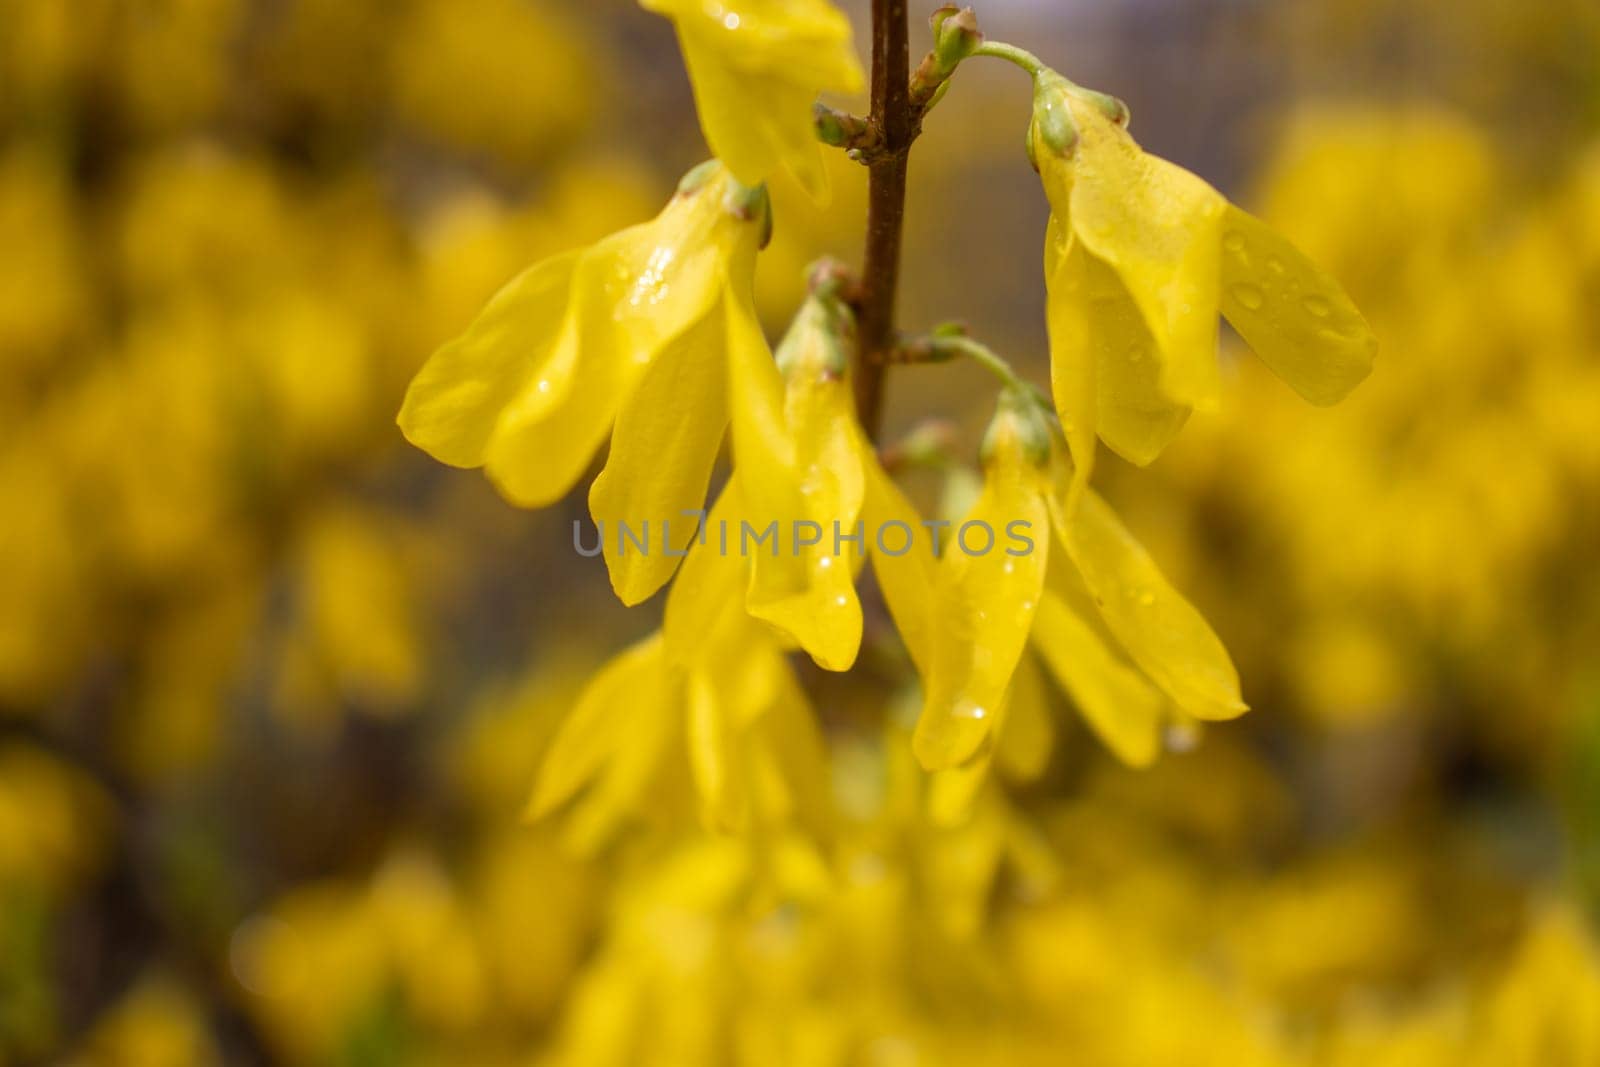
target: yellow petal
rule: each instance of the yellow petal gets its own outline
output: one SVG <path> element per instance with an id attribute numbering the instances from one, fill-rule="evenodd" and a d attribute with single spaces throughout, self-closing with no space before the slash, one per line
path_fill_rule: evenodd
<path id="1" fill-rule="evenodd" d="M 1146 552 L 1123 526 L 1108 505 L 1091 490 L 1082 494 L 1074 511 L 1067 511 L 1065 487 L 1058 485 L 1051 497 L 1054 530 L 1094 600 L 1104 622 L 1133 660 L 1180 708 L 1202 719 L 1229 719 L 1248 709 L 1240 699 L 1238 676 L 1225 648 L 1198 611 L 1169 584 Z"/>
<path id="2" fill-rule="evenodd" d="M 826 831 L 832 805 L 826 746 L 817 725 L 815 715 L 785 656 L 770 656 L 775 670 L 781 670 L 772 704 L 761 717 L 759 760 L 753 764 L 752 787 L 764 819 L 775 820 L 797 819 L 815 834 Z"/>
<path id="3" fill-rule="evenodd" d="M 850 22 L 826 0 L 733 0 L 713 6 L 681 0 L 649 0 L 643 5 L 675 19 L 706 142 L 744 184 L 753 185 L 773 177 L 781 167 L 789 170 L 818 199 L 826 195 L 826 177 L 813 131 L 811 107 L 818 91 L 858 92 L 862 83 L 861 69 L 850 44 Z"/>
<path id="4" fill-rule="evenodd" d="M 486 474 L 507 499 L 522 507 L 543 507 L 559 499 L 567 493 L 587 469 L 610 429 L 625 392 L 631 387 L 645 364 L 624 361 L 614 352 L 585 346 L 574 361 L 571 376 L 554 404 L 545 404 L 535 385 L 502 411 L 485 454 Z"/>
<path id="5" fill-rule="evenodd" d="M 663 627 L 666 657 L 674 664 L 685 665 L 698 661 L 703 653 L 706 636 L 716 631 L 729 611 L 744 614 L 743 601 L 747 584 L 747 564 L 738 554 L 739 526 L 744 513 L 736 483 L 729 481 L 712 506 L 702 532 L 683 561 L 665 604 Z"/>
<path id="6" fill-rule="evenodd" d="M 1033 657 L 1022 655 L 993 726 L 996 743 L 962 765 L 932 773 L 928 787 L 928 817 L 936 826 L 953 827 L 970 822 L 993 764 L 997 763 L 1012 777 L 1023 782 L 1039 776 L 1048 761 L 1055 735 L 1049 719 L 1048 701 L 1040 671 Z"/>
<path id="7" fill-rule="evenodd" d="M 566 327 L 575 339 L 562 342 L 542 375 L 527 381 L 502 410 L 485 453 L 487 473 L 504 495 L 522 506 L 544 506 L 563 496 L 586 470 L 624 400 L 653 358 L 713 310 L 723 290 L 733 284 L 749 285 L 760 224 L 730 215 L 723 202 L 729 179 L 720 168 L 693 192 L 678 194 L 654 220 L 607 237 L 580 256 L 573 274 Z M 553 378 L 560 383 L 548 390 L 543 383 Z"/>
<path id="8" fill-rule="evenodd" d="M 1251 215 L 1230 205 L 1225 216 L 1222 240 L 1222 312 L 1251 348 L 1275 373 L 1312 404 L 1336 404 L 1371 373 L 1377 346 L 1375 335 L 1340 285 L 1276 232 Z"/>
<path id="9" fill-rule="evenodd" d="M 923 708 L 913 740 L 915 753 L 926 770 L 956 767 L 977 755 L 990 740 L 993 725 L 1026 642 L 1043 583 L 1048 553 L 1048 515 L 1039 473 L 1022 453 L 1022 443 L 1013 437 L 998 443 L 981 497 L 963 522 L 950 530 L 952 540 L 938 566 L 931 659 Z M 984 545 L 981 523 L 994 533 L 991 550 L 973 555 L 961 547 L 960 531 L 971 523 L 971 550 Z M 1031 551 L 1008 539 L 1008 531 L 1031 539 Z"/>
<path id="10" fill-rule="evenodd" d="M 1011 778 L 1020 781 L 1032 781 L 1044 772 L 1054 748 L 1055 730 L 1050 710 L 1049 698 L 1035 657 L 1025 654 L 1020 660 L 1006 701 L 1004 722 L 999 733 L 995 758 L 1000 768 Z"/>
<path id="11" fill-rule="evenodd" d="M 1170 399 L 1160 384 L 1162 361 L 1143 317 L 1120 277 L 1078 241 L 1071 241 L 1047 259 L 1049 294 L 1048 316 L 1053 394 L 1081 485 L 1087 482 L 1096 433 L 1117 454 L 1140 466 L 1152 462 L 1185 424 L 1191 409 Z M 1063 229 L 1052 219 L 1052 237 L 1060 241 Z"/>
<path id="12" fill-rule="evenodd" d="M 441 461 L 459 467 L 481 466 L 501 410 L 530 384 L 537 395 L 548 397 L 565 384 L 539 372 L 552 359 L 566 314 L 573 273 L 579 253 L 573 252 L 546 259 L 523 272 L 495 295 L 466 332 L 434 353 L 410 384 L 398 421 L 407 439 Z"/>
<path id="13" fill-rule="evenodd" d="M 1052 395 L 1073 462 L 1075 493 L 1088 484 L 1094 465 L 1097 436 L 1099 432 L 1096 370 L 1101 358 L 1095 320 L 1099 312 L 1090 289 L 1091 277 L 1090 255 L 1052 213 L 1047 227 L 1046 244 L 1047 322 L 1049 340 Z"/>
<path id="14" fill-rule="evenodd" d="M 748 550 L 751 573 L 746 603 L 750 613 L 788 633 L 825 669 L 843 671 L 853 665 L 861 640 L 862 614 L 854 583 L 859 553 L 852 544 L 835 544 L 835 522 L 843 534 L 853 533 L 863 494 L 862 459 L 858 451 L 850 389 L 844 378 L 818 379 L 801 370 L 787 391 L 751 313 L 729 346 L 735 472 L 750 529 L 775 539 L 759 544 L 740 533 L 740 551 Z M 820 542 L 806 545 L 798 543 L 819 535 Z M 802 530 L 797 523 L 815 523 Z"/>
<path id="15" fill-rule="evenodd" d="M 708 828 L 728 832 L 739 829 L 748 818 L 748 801 L 744 770 L 737 747 L 736 729 L 731 720 L 731 710 L 719 689 L 719 679 L 710 665 L 690 673 L 688 684 L 688 711 L 687 734 L 690 765 L 702 807 L 702 816 Z"/>
<path id="16" fill-rule="evenodd" d="M 932 660 L 934 591 L 938 570 L 931 543 L 918 513 L 881 465 L 863 438 L 858 441 L 864 457 L 865 490 L 862 516 L 873 569 L 890 614 L 920 676 L 926 677 Z"/>
<path id="17" fill-rule="evenodd" d="M 1180 167 L 1143 152 L 1126 131 L 1093 106 L 1074 98 L 1073 113 L 1080 135 L 1073 152 L 1069 220 L 1075 236 L 1119 275 L 1141 312 L 1161 356 L 1161 387 L 1175 403 L 1205 410 L 1215 409 L 1219 399 L 1216 316 L 1219 298 L 1219 242 L 1226 201 L 1204 181 Z"/>
<path id="18" fill-rule="evenodd" d="M 710 476 L 727 422 L 724 352 L 727 328 L 727 313 L 720 307 L 669 344 L 649 366 L 618 414 L 606 465 L 591 487 L 589 497 L 590 512 L 598 527 L 613 588 L 624 604 L 634 605 L 648 598 L 669 580 L 698 528 L 698 519 L 684 513 L 704 509 Z M 643 549 L 624 536 L 623 525 L 643 540 Z"/>
<path id="19" fill-rule="evenodd" d="M 535 792 L 528 808 L 529 818 L 543 817 L 564 803 L 599 773 L 611 753 L 627 746 L 640 721 L 649 717 L 661 694 L 661 635 L 654 634 L 612 658 L 588 684 L 575 707 L 562 724 L 542 764 Z"/>
<path id="20" fill-rule="evenodd" d="M 1167 702 L 1163 694 L 1103 641 L 1085 619 L 1074 613 L 1060 597 L 1047 590 L 1042 596 L 1032 633 L 1033 644 L 1058 682 L 1067 691 L 1091 728 L 1121 760 L 1135 766 L 1148 766 L 1159 755 Z"/>

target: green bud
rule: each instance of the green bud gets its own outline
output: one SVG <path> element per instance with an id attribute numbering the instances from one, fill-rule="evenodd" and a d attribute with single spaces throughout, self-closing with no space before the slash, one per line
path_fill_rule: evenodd
<path id="1" fill-rule="evenodd" d="M 947 72 L 952 71 L 962 61 L 971 56 L 984 41 L 984 36 L 979 28 L 975 14 L 971 7 L 953 11 L 953 6 L 948 6 L 935 13 L 933 21 L 935 41 L 934 53 L 941 68 Z"/>
<path id="2" fill-rule="evenodd" d="M 819 101 L 813 105 L 814 127 L 816 135 L 820 141 L 834 147 L 858 147 L 871 137 L 871 127 L 866 119 L 833 108 Z"/>
<path id="3" fill-rule="evenodd" d="M 836 379 L 845 377 L 856 343 L 854 315 L 846 304 L 835 296 L 814 292 L 802 305 L 773 355 L 781 373 L 786 377 L 796 373 L 820 375 Z"/>
<path id="4" fill-rule="evenodd" d="M 1020 444 L 1023 455 L 1028 462 L 1040 468 L 1048 466 L 1051 452 L 1051 432 L 1049 424 L 1032 389 L 1026 386 L 1003 389 L 998 400 L 996 413 L 987 430 L 980 451 L 980 457 L 985 464 L 992 460 L 1001 440 L 1007 437 L 1015 437 Z"/>
<path id="5" fill-rule="evenodd" d="M 1075 148 L 1079 135 L 1076 123 L 1072 115 L 1069 97 L 1074 87 L 1069 81 L 1054 71 L 1044 67 L 1035 78 L 1033 117 L 1030 132 L 1031 157 L 1037 170 L 1041 144 L 1061 156 L 1070 156 Z"/>

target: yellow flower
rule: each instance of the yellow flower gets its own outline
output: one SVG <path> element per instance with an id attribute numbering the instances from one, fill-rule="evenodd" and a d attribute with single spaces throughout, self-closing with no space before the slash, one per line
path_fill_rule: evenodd
<path id="1" fill-rule="evenodd" d="M 846 306 L 825 294 L 806 301 L 778 350 L 776 367 L 763 353 L 748 349 L 732 368 L 735 401 L 732 422 L 739 519 L 760 534 L 773 530 L 771 546 L 751 544 L 746 610 L 786 632 L 825 669 L 843 671 L 853 665 L 862 636 L 862 612 L 853 583 L 862 557 L 865 528 L 857 529 L 871 450 L 857 424 L 848 371 L 854 323 Z"/>
<path id="2" fill-rule="evenodd" d="M 1152 461 L 1183 425 L 1192 409 L 1215 409 L 1219 393 L 1216 314 L 1220 312 L 1267 365 L 1312 404 L 1335 404 L 1369 374 L 1377 344 L 1366 322 L 1340 286 L 1288 242 L 1189 171 L 1143 152 L 1126 130 L 1127 109 L 1116 99 L 1075 86 L 1054 71 L 1042 69 L 1035 75 L 1035 104 L 1028 142 L 1052 209 L 1045 254 L 1053 391 L 1082 484 L 1089 478 L 1096 435 L 1121 456 L 1141 465 Z"/>
<path id="3" fill-rule="evenodd" d="M 544 506 L 563 496 L 582 475 L 603 439 L 612 435 L 608 462 L 590 490 L 590 509 L 602 529 L 613 586 L 626 604 L 641 602 L 667 582 L 694 529 L 683 513 L 703 508 L 709 476 L 727 423 L 724 353 L 745 349 L 771 361 L 751 304 L 754 258 L 770 222 L 764 190 L 744 188 L 719 164 L 709 162 L 686 177 L 676 197 L 654 220 L 534 265 L 500 291 L 465 333 L 436 352 L 413 380 L 398 421 L 407 438 L 443 462 L 462 467 L 482 466 L 508 500 L 526 506 Z M 637 531 L 669 529 L 671 550 L 624 551 L 618 524 Z"/>
<path id="4" fill-rule="evenodd" d="M 707 143 L 740 181 L 753 186 L 787 169 L 814 198 L 826 195 L 827 182 L 813 128 L 812 106 L 818 91 L 853 93 L 861 90 L 864 77 L 852 47 L 848 19 L 826 0 L 640 0 L 641 6 L 674 20 Z"/>
<path id="5" fill-rule="evenodd" d="M 670 819 L 687 783 L 697 801 L 702 823 L 718 830 L 743 831 L 798 819 L 815 821 L 823 800 L 823 753 L 810 708 L 775 632 L 743 610 L 745 566 L 737 551 L 722 552 L 717 532 L 736 512 L 737 488 L 729 486 L 710 513 L 706 539 L 691 550 L 667 600 L 664 628 L 616 656 L 597 674 L 558 733 L 544 761 L 529 812 L 539 818 L 576 799 L 569 832 L 581 844 L 600 844 L 623 821 L 637 812 Z"/>
<path id="6" fill-rule="evenodd" d="M 1091 491 L 1074 492 L 1072 469 L 1031 395 L 1008 389 L 985 444 L 985 483 L 980 497 L 961 522 L 949 529 L 942 557 L 899 566 L 924 568 L 922 575 L 883 582 L 885 597 L 924 681 L 924 704 L 913 741 L 917 757 L 929 770 L 944 770 L 985 758 L 1017 692 L 1028 698 L 1026 730 L 1038 733 L 1033 696 L 1016 679 L 1030 644 L 1102 739 L 1125 761 L 1144 765 L 1155 758 L 1167 723 L 1229 719 L 1243 712 L 1236 673 L 1224 647 L 1196 610 L 1170 585 L 1105 503 Z"/>

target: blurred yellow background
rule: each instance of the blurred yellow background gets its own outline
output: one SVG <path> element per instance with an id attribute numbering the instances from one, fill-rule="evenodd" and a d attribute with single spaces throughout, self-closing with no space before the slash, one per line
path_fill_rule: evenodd
<path id="1" fill-rule="evenodd" d="M 601 564 L 570 552 L 583 494 L 543 513 L 521 512 L 405 445 L 392 421 L 411 373 L 523 265 L 650 216 L 704 150 L 669 24 L 619 0 L 0 0 L 0 1065 L 862 1065 L 983 1064 L 1592 1066 L 1600 1057 L 1600 631 L 1600 11 L 1591 0 L 1140 0 L 979 3 L 983 28 L 1130 102 L 1136 136 L 1265 217 L 1344 283 L 1381 337 L 1378 371 L 1340 408 L 1310 409 L 1249 358 L 1227 361 L 1227 399 L 1143 474 L 1107 457 L 1099 480 L 1142 540 L 1212 621 L 1239 663 L 1251 715 L 1173 744 L 1154 770 L 1122 769 L 1064 709 L 1042 778 L 993 793 L 967 826 L 932 827 L 921 814 L 891 670 L 871 664 L 848 679 L 811 677 L 835 753 L 829 870 L 795 841 L 744 844 L 679 827 L 586 850 L 518 820 L 544 746 L 592 666 L 657 622 L 660 601 L 628 613 L 612 599 Z M 964 66 L 913 155 L 902 320 L 911 330 L 958 318 L 1044 382 L 1041 253 L 1046 205 L 1022 152 L 1029 90 L 1013 70 Z M 794 312 L 811 258 L 859 255 L 865 175 L 835 155 L 831 206 L 775 188 L 776 237 L 758 276 L 770 332 Z M 930 414 L 953 419 L 969 455 L 989 413 L 978 370 L 953 365 L 891 374 L 888 439 Z"/>

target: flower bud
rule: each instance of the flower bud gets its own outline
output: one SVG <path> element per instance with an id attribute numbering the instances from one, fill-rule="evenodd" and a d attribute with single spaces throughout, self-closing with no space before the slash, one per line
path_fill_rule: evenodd
<path id="1" fill-rule="evenodd" d="M 979 27 L 972 7 L 956 10 L 953 5 L 947 5 L 934 13 L 932 20 L 935 40 L 934 53 L 941 68 L 947 72 L 951 71 L 963 60 L 971 56 L 984 41 L 984 36 Z"/>
<path id="2" fill-rule="evenodd" d="M 1029 134 L 1030 157 L 1038 168 L 1040 164 L 1039 155 L 1044 148 L 1062 157 L 1071 156 L 1080 135 L 1072 114 L 1070 98 L 1075 86 L 1053 70 L 1044 67 L 1035 78 L 1033 113 Z"/>
<path id="3" fill-rule="evenodd" d="M 1041 469 L 1048 466 L 1051 453 L 1051 430 L 1039 400 L 1030 388 L 1006 388 L 1001 392 L 995 416 L 987 429 L 980 451 L 980 457 L 985 465 L 997 459 L 1003 451 L 1015 450 L 1030 464 Z"/>

